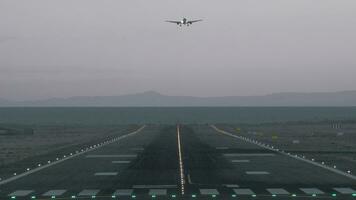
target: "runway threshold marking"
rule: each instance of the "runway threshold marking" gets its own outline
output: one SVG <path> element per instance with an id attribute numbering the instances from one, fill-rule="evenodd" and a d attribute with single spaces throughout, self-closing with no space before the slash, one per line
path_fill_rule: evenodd
<path id="1" fill-rule="evenodd" d="M 19 197 L 26 196 L 34 192 L 33 190 L 18 190 L 14 192 L 8 195 L 8 196 L 12 196 Z"/>
<path id="2" fill-rule="evenodd" d="M 131 196 L 133 192 L 133 189 L 118 189 L 112 194 L 115 196 Z"/>
<path id="3" fill-rule="evenodd" d="M 317 188 L 300 188 L 300 190 L 307 194 L 324 194 L 324 192 Z"/>
<path id="4" fill-rule="evenodd" d="M 289 192 L 282 188 L 267 188 L 266 190 L 273 195 L 286 195 L 290 194 Z"/>
<path id="5" fill-rule="evenodd" d="M 180 127 L 181 126 L 177 125 L 177 137 L 178 149 L 179 165 L 180 174 L 181 188 L 181 193 L 183 196 L 185 192 L 184 190 L 184 186 L 185 182 L 184 177 L 184 167 L 182 157 L 181 143 L 180 136 Z"/>
<path id="6" fill-rule="evenodd" d="M 268 146 L 262 145 L 264 144 L 254 143 L 253 141 L 242 138 L 244 137 L 238 136 L 233 134 L 218 128 L 214 125 L 210 125 L 210 127 L 216 131 L 225 135 L 239 139 L 261 147 L 278 153 L 295 159 L 317 166 L 335 173 L 346 177 L 351 179 L 356 180 L 356 176 L 353 175 L 328 166 L 322 164 L 297 156 L 284 152 L 280 151 L 277 149 Z"/>
<path id="7" fill-rule="evenodd" d="M 79 196 L 94 196 L 101 191 L 98 189 L 85 189 L 81 191 L 78 195 Z"/>
<path id="8" fill-rule="evenodd" d="M 246 188 L 241 188 L 237 189 L 233 189 L 234 193 L 238 195 L 252 195 L 256 194 L 250 189 Z"/>
<path id="9" fill-rule="evenodd" d="M 125 138 L 133 135 L 140 132 L 141 131 L 147 126 L 145 125 L 142 126 L 136 130 L 127 134 L 120 136 L 109 142 L 106 142 L 106 143 L 87 150 L 86 151 L 82 151 L 67 157 L 50 163 L 42 166 L 23 173 L 1 181 L 0 180 L 0 185 L 3 185 L 21 178 L 36 172 L 63 162 L 70 159 L 89 152 L 92 151 L 96 150 L 100 148 L 118 141 Z"/>
<path id="10" fill-rule="evenodd" d="M 219 195 L 220 194 L 217 189 L 199 189 L 201 195 Z"/>
<path id="11" fill-rule="evenodd" d="M 356 193 L 356 190 L 355 190 L 351 188 L 347 188 L 343 187 L 345 188 L 333 188 L 334 190 L 342 194 L 352 194 Z"/>
<path id="12" fill-rule="evenodd" d="M 167 195 L 167 189 L 150 189 L 149 191 L 149 195 L 157 195 L 158 196 L 163 195 Z"/>
<path id="13" fill-rule="evenodd" d="M 55 190 L 50 190 L 46 192 L 43 194 L 41 195 L 44 196 L 59 196 L 63 195 L 66 191 L 66 190 L 57 189 Z"/>

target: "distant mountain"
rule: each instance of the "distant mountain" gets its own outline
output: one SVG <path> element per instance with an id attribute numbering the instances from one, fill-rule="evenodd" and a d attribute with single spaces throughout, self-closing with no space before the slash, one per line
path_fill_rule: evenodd
<path id="1" fill-rule="evenodd" d="M 0 99 L 0 107 L 19 106 L 31 106 L 35 107 L 48 106 L 108 106 L 121 107 L 136 106 L 140 107 L 145 106 L 155 106 L 153 107 L 168 106 L 356 106 L 356 91 L 325 92 L 323 93 L 278 93 L 260 96 L 237 96 L 215 97 L 203 97 L 181 96 L 168 96 L 152 91 L 148 92 L 118 96 L 83 96 L 67 98 L 55 98 L 43 100 L 31 101 L 11 101 Z"/>

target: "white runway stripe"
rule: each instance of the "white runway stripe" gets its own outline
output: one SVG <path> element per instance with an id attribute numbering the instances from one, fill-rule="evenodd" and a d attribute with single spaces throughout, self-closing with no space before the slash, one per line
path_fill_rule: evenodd
<path id="1" fill-rule="evenodd" d="M 231 160 L 231 162 L 236 163 L 248 163 L 251 161 L 249 160 Z"/>
<path id="2" fill-rule="evenodd" d="M 8 195 L 9 196 L 21 197 L 26 196 L 34 192 L 33 190 L 17 190 L 13 192 Z"/>
<path id="3" fill-rule="evenodd" d="M 113 194 L 113 196 L 131 196 L 133 192 L 133 189 L 117 189 Z"/>
<path id="4" fill-rule="evenodd" d="M 198 189 L 200 190 L 200 194 L 203 195 L 219 195 L 219 191 L 218 193 L 217 189 Z"/>
<path id="5" fill-rule="evenodd" d="M 41 195 L 43 196 L 59 196 L 63 195 L 66 191 L 67 190 L 50 190 L 45 193 Z"/>
<path id="6" fill-rule="evenodd" d="M 122 154 L 120 155 L 87 155 L 86 158 L 134 158 L 138 156 L 135 154 Z"/>
<path id="7" fill-rule="evenodd" d="M 126 161 L 112 161 L 113 164 L 128 164 L 132 161 L 128 161 L 124 160 Z"/>
<path id="8" fill-rule="evenodd" d="M 249 175 L 267 175 L 271 173 L 264 171 L 263 171 L 246 171 L 246 174 Z"/>
<path id="9" fill-rule="evenodd" d="M 79 194 L 78 192 L 78 196 L 94 196 L 98 193 L 99 193 L 100 190 L 96 189 L 86 189 L 82 190 Z"/>
<path id="10" fill-rule="evenodd" d="M 98 172 L 93 175 L 97 176 L 115 176 L 119 173 L 117 172 Z"/>
<path id="11" fill-rule="evenodd" d="M 167 189 L 150 189 L 149 191 L 149 195 L 157 195 L 158 196 L 163 195 L 167 195 Z"/>
<path id="12" fill-rule="evenodd" d="M 232 190 L 236 193 L 234 194 L 241 195 L 251 195 L 255 194 L 251 189 L 243 188 L 239 189 L 234 189 Z"/>
<path id="13" fill-rule="evenodd" d="M 290 194 L 289 192 L 282 188 L 267 188 L 266 190 L 273 195 L 286 195 Z"/>
<path id="14" fill-rule="evenodd" d="M 355 190 L 351 188 L 347 188 L 344 187 L 340 188 L 334 188 L 332 189 L 342 194 L 356 194 L 356 190 Z"/>
<path id="15" fill-rule="evenodd" d="M 224 156 L 231 157 L 256 157 L 271 156 L 275 156 L 275 154 L 273 153 L 226 153 L 228 154 L 223 154 Z"/>
<path id="16" fill-rule="evenodd" d="M 240 186 L 236 184 L 224 184 L 225 187 L 232 188 L 237 188 Z"/>
<path id="17" fill-rule="evenodd" d="M 299 188 L 300 190 L 307 194 L 311 194 L 309 195 L 316 194 L 324 194 L 324 192 L 317 188 Z"/>

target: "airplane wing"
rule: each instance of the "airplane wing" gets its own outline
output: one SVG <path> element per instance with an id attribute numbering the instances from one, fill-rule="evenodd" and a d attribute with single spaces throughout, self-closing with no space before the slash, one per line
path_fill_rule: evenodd
<path id="1" fill-rule="evenodd" d="M 179 21 L 173 21 L 167 20 L 164 22 L 174 23 L 179 25 L 181 22 Z"/>
<path id="2" fill-rule="evenodd" d="M 200 20 L 193 20 L 186 22 L 190 24 L 197 22 L 202 21 L 202 19 L 198 19 Z"/>

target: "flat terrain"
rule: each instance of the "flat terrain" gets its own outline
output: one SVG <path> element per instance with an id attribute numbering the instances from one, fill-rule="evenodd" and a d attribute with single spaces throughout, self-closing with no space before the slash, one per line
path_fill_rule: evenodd
<path id="1" fill-rule="evenodd" d="M 76 150 L 81 147 L 96 144 L 98 141 L 122 134 L 130 130 L 137 129 L 138 125 L 103 126 L 86 126 L 72 125 L 68 126 L 58 125 L 44 125 L 30 126 L 33 132 L 32 134 L 23 133 L 24 127 L 29 127 L 29 126 L 11 125 L 1 125 L 15 132 L 8 134 L 0 134 L 0 179 L 8 176 L 15 172 L 22 171 L 28 167 L 32 168 L 36 166 L 40 163 L 47 162 L 47 160 L 57 155 L 64 155 Z"/>
<path id="2" fill-rule="evenodd" d="M 208 125 L 149 125 L 141 127 L 137 125 L 136 131 L 126 130 L 103 140 L 99 138 L 95 146 L 79 148 L 70 155 L 53 155 L 50 164 L 44 163 L 39 167 L 31 169 L 23 174 L 19 173 L 11 178 L 3 179 L 0 183 L 0 196 L 6 200 L 16 196 L 16 199 L 27 199 L 31 198 L 42 199 L 60 198 L 69 199 L 79 198 L 88 199 L 94 198 L 103 199 L 117 198 L 122 199 L 229 199 L 272 199 L 279 195 L 285 199 L 352 199 L 352 193 L 356 193 L 356 181 L 353 176 L 348 176 L 300 159 L 294 158 L 282 152 L 259 145 L 249 141 L 247 137 L 242 138 L 236 133 L 232 133 L 235 127 L 231 126 L 218 126 L 218 130 Z M 222 130 L 227 130 L 232 135 L 224 134 Z M 57 162 L 56 157 L 60 158 Z"/>
<path id="3" fill-rule="evenodd" d="M 272 145 L 278 148 L 282 149 L 291 153 L 301 155 L 327 165 L 336 167 L 341 170 L 346 171 L 356 172 L 356 124 L 344 122 L 343 123 L 329 122 L 310 123 L 306 122 L 301 122 L 297 123 L 269 123 L 257 125 L 220 125 L 225 129 L 237 135 L 257 140 L 266 144 Z"/>

